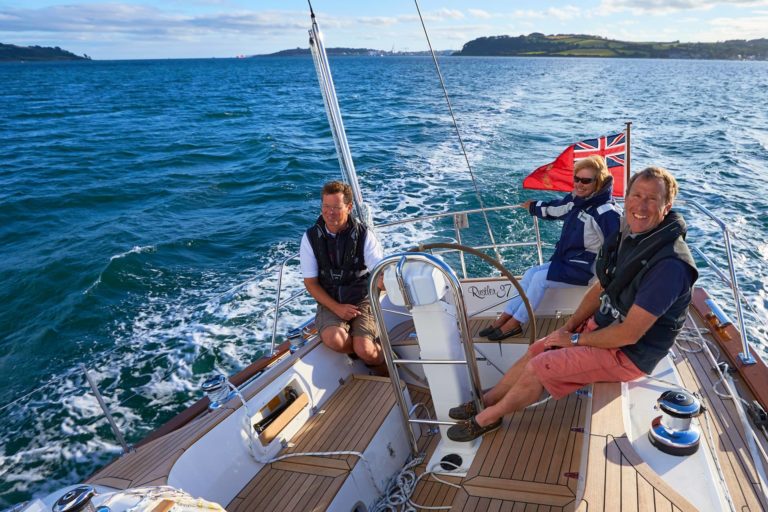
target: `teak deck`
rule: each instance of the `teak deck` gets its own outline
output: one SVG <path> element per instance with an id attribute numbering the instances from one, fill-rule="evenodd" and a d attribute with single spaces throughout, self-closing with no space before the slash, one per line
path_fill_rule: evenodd
<path id="1" fill-rule="evenodd" d="M 363 452 L 395 405 L 394 389 L 388 378 L 355 375 L 332 396 L 322 410 L 308 421 L 295 437 L 293 443 L 281 452 L 280 456 L 296 453 L 350 451 Z M 329 456 L 299 456 L 285 459 L 265 466 L 233 500 L 226 508 L 230 511 L 278 510 L 289 511 L 325 510 L 329 505 L 359 459 L 352 455 L 333 455 Z"/>
<path id="2" fill-rule="evenodd" d="M 703 438 L 711 429 L 713 437 L 717 440 L 717 448 L 718 456 L 732 499 L 737 510 L 743 511 L 747 510 L 754 511 L 768 510 L 768 504 L 760 500 L 760 487 L 757 476 L 752 468 L 752 464 L 748 463 L 749 455 L 745 434 L 734 401 L 720 397 L 715 391 L 713 387 L 719 379 L 705 353 L 692 344 L 681 342 L 677 350 L 680 356 L 680 346 L 693 351 L 684 353 L 686 357 L 677 357 L 676 366 L 687 388 L 700 394 L 703 398 L 702 403 L 715 413 L 706 413 L 708 420 L 700 422 Z M 753 399 L 748 388 L 741 385 L 734 375 L 739 394 L 748 401 Z M 768 442 L 761 436 L 762 450 L 768 450 Z M 702 320 L 697 315 L 697 322 Z"/>

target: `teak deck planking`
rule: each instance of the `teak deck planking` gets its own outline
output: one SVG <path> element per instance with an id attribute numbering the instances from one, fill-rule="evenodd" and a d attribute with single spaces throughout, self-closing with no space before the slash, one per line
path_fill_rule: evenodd
<path id="1" fill-rule="evenodd" d="M 297 434 L 290 446 L 281 451 L 280 456 L 296 453 L 345 451 L 364 451 L 395 404 L 394 390 L 389 379 L 380 377 L 355 375 L 347 382 L 329 399 L 324 408 L 311 418 Z M 286 511 L 325 510 L 330 504 L 359 459 L 352 455 L 333 455 L 329 456 L 299 456 L 272 463 L 264 467 L 227 506 L 228 511 L 274 510 L 278 508 L 264 500 L 275 500 L 275 496 L 292 496 L 288 501 L 279 500 L 279 509 Z"/>

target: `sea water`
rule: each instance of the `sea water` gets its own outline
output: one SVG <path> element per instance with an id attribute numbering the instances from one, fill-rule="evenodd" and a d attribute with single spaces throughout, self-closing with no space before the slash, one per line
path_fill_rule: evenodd
<path id="1" fill-rule="evenodd" d="M 0 368 L 0 508 L 80 480 L 121 452 L 84 380 L 82 365 L 94 376 L 130 443 L 136 441 L 199 397 L 196 386 L 214 372 L 232 373 L 270 349 L 278 266 L 297 252 L 301 235 L 319 214 L 319 189 L 324 181 L 339 178 L 338 163 L 310 58 L 255 58 L 249 59 L 0 64 Z M 479 206 L 475 184 L 486 207 L 556 195 L 521 189 L 521 178 L 578 140 L 620 132 L 631 121 L 632 169 L 658 164 L 670 169 L 680 181 L 682 199 L 696 200 L 724 220 L 733 233 L 739 281 L 755 314 L 748 310 L 753 340 L 765 345 L 766 289 L 768 270 L 768 62 L 530 58 L 441 58 L 441 66 L 476 183 L 471 179 L 430 58 L 345 57 L 330 60 L 361 187 L 377 223 Z M 385 231 L 380 235 L 387 251 L 424 240 L 446 240 L 452 232 L 430 222 L 407 230 Z M 690 225 L 690 239 L 725 264 L 722 240 L 714 226 L 681 205 Z M 508 241 L 520 233 L 530 234 L 530 220 L 521 212 L 489 218 L 497 240 Z M 277 327 L 278 337 L 312 313 L 312 301 L 301 298 L 285 307 Z M 302 287 L 295 260 L 287 261 L 284 298 Z M 533 254 L 508 254 L 504 262 L 517 274 L 534 262 Z M 558 223 L 543 223 L 544 238 L 551 246 L 560 231 Z M 712 273 L 703 271 L 702 283 L 715 283 Z"/>

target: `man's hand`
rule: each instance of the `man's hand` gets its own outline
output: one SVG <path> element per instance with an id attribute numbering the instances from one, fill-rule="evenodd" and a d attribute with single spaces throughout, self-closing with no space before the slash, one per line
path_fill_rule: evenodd
<path id="1" fill-rule="evenodd" d="M 540 340 L 538 340 L 544 344 L 546 350 L 557 348 L 564 348 L 572 345 L 571 338 L 572 332 L 568 331 L 564 328 L 561 328 L 552 332 L 548 335 Z"/>
<path id="2" fill-rule="evenodd" d="M 360 311 L 355 305 L 347 304 L 339 304 L 333 311 L 337 316 L 346 321 L 350 321 L 360 315 Z"/>
<path id="3" fill-rule="evenodd" d="M 531 209 L 530 208 L 530 205 L 535 202 L 532 200 L 527 200 L 519 205 L 527 210 Z"/>

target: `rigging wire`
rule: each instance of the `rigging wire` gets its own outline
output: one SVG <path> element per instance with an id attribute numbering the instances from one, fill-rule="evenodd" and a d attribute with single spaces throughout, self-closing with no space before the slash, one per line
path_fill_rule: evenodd
<path id="1" fill-rule="evenodd" d="M 497 260 L 501 261 L 501 256 L 492 232 L 485 208 L 484 202 L 480 193 L 477 183 L 458 125 L 439 65 L 438 61 L 430 40 L 419 6 L 418 0 L 414 0 L 420 20 L 430 51 L 449 111 L 461 148 L 471 179 L 483 216 Z"/>

